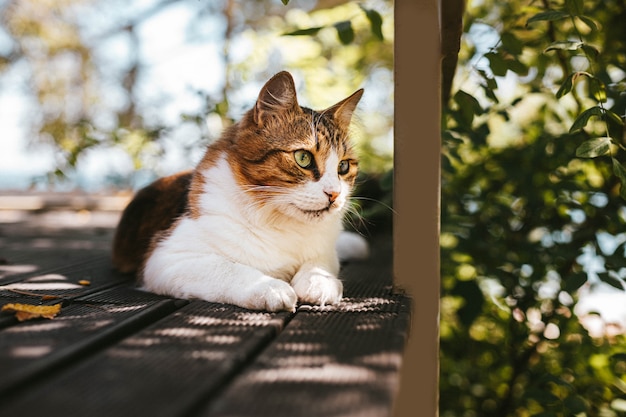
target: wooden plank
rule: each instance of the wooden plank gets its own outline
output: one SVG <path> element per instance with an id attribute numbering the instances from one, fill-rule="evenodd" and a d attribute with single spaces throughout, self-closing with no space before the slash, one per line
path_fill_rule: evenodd
<path id="1" fill-rule="evenodd" d="M 0 411 L 2 415 L 40 416 L 43 409 L 48 417 L 73 415 L 80 416 L 136 416 L 140 415 L 163 416 L 186 415 L 205 399 L 217 395 L 222 387 L 248 363 L 280 330 L 292 314 L 255 312 L 232 306 L 195 301 L 155 324 L 133 335 L 69 369 L 57 372 L 43 384 L 38 384 L 6 400 Z"/>
<path id="2" fill-rule="evenodd" d="M 74 300 L 69 306 L 62 308 L 61 313 L 52 320 L 36 320 L 25 322 L 0 330 L 0 367 L 2 374 L 0 381 L 0 399 L 11 397 L 20 391 L 43 381 L 54 371 L 77 362 L 82 358 L 118 340 L 142 327 L 163 317 L 178 307 L 175 301 L 154 295 L 127 288 L 117 288 Z"/>
<path id="3" fill-rule="evenodd" d="M 409 298 L 393 290 L 390 236 L 377 235 L 372 238 L 372 258 L 368 261 L 343 265 L 341 274 L 345 281 L 345 301 L 334 307 L 300 307 L 297 314 L 253 312 L 236 307 L 195 301 L 183 307 L 178 301 L 134 290 L 132 277 L 118 274 L 110 269 L 109 246 L 110 230 L 32 229 L 15 227 L 11 237 L 0 237 L 0 256 L 10 255 L 11 266 L 35 266 L 33 271 L 0 270 L 0 302 L 38 302 L 39 298 L 5 291 L 19 288 L 38 294 L 61 295 L 66 305 L 57 319 L 28 322 L 19 324 L 9 315 L 0 315 L 0 415 L 40 416 L 98 415 L 133 416 L 150 414 L 155 416 L 200 415 L 218 409 L 222 416 L 235 411 L 250 415 L 319 415 L 321 410 L 332 416 L 351 411 L 377 410 L 383 415 L 387 414 L 396 391 L 400 358 L 409 315 Z M 238 391 L 242 386 L 257 407 L 238 403 Z M 288 380 L 293 373 L 307 377 L 294 384 Z M 84 287 L 77 284 L 79 279 L 88 279 L 92 284 Z M 285 391 L 293 399 L 284 404 Z"/>
<path id="4" fill-rule="evenodd" d="M 393 402 L 398 386 L 398 375 L 409 317 L 410 303 L 409 298 L 400 294 L 391 294 L 386 296 L 360 298 L 351 298 L 337 307 L 303 307 L 267 350 L 212 402 L 205 405 L 197 414 L 201 416 L 249 416 L 259 417 L 300 416 L 391 416 Z"/>
<path id="5" fill-rule="evenodd" d="M 8 274 L 0 279 L 0 306 L 6 303 L 49 304 L 54 304 L 60 301 L 68 302 L 79 297 L 84 297 L 125 283 L 131 285 L 135 282 L 131 275 L 122 274 L 112 270 L 109 255 L 92 255 L 71 264 L 65 261 L 53 263 L 54 267 L 39 269 L 39 257 L 34 257 L 34 262 L 16 266 L 32 266 L 32 268 L 21 269 L 17 268 L 15 274 Z M 16 320 L 11 315 L 3 314 L 0 317 L 0 329 L 15 324 Z M 42 300 L 42 298 L 59 297 L 58 299 Z"/>
<path id="6" fill-rule="evenodd" d="M 331 415 L 339 415 L 348 410 L 389 412 L 397 386 L 397 376 L 409 313 L 409 299 L 393 290 L 390 270 L 391 238 L 376 237 L 373 256 L 369 262 L 345 264 L 341 272 L 345 279 L 345 300 L 338 306 L 319 307 L 301 306 L 296 314 L 255 312 L 232 306 L 195 301 L 143 329 L 122 321 L 116 328 L 116 333 L 96 342 L 104 332 L 99 328 L 85 348 L 76 340 L 63 342 L 66 331 L 82 340 L 81 330 L 96 328 L 99 322 L 109 319 L 104 310 L 111 309 L 123 311 L 136 309 L 136 291 L 122 287 L 109 292 L 110 298 L 97 294 L 80 299 L 83 303 L 67 306 L 69 326 L 32 333 L 67 346 L 54 346 L 56 354 L 38 365 L 19 381 L 19 389 L 6 387 L 0 414 L 39 415 L 43 409 L 49 417 L 73 415 L 108 416 L 160 415 L 164 416 L 238 412 L 242 415 L 319 415 L 320 409 Z M 16 331 L 18 343 L 27 343 L 29 331 Z M 253 399 L 256 406 L 238 400 L 241 392 Z M 59 320 L 33 322 L 33 327 L 61 323 Z M 28 328 L 23 324 L 4 330 L 9 332 Z M 24 370 L 26 361 L 12 365 Z M 301 381 L 294 384 L 293 375 L 301 375 Z M 291 400 L 283 402 L 287 391 Z M 156 296 L 140 293 L 149 299 Z"/>
<path id="7" fill-rule="evenodd" d="M 91 251 L 83 252 L 79 251 L 55 250 L 48 249 L 43 251 L 29 250 L 20 251 L 14 254 L 10 251 L 4 250 L 1 252 L 3 261 L 0 265 L 0 286 L 7 283 L 20 281 L 25 277 L 33 276 L 36 273 L 40 275 L 57 272 L 62 274 L 66 271 L 78 268 L 82 266 L 95 265 L 94 263 L 108 262 L 109 255 L 104 256 L 100 253 Z"/>
<path id="8" fill-rule="evenodd" d="M 57 253 L 51 253 L 42 261 L 43 257 L 31 254 L 31 260 L 20 264 L 6 265 L 4 269 L 6 275 L 0 277 L 0 290 L 10 284 L 19 282 L 24 283 L 22 287 L 42 292 L 47 290 L 55 291 L 52 281 L 58 281 L 59 285 L 56 291 L 68 290 L 72 294 L 78 289 L 86 287 L 78 285 L 78 281 L 87 281 L 94 286 L 113 280 L 124 280 L 129 281 L 135 279 L 131 276 L 118 273 L 112 270 L 110 256 L 98 254 L 85 254 L 77 259 L 68 259 L 59 257 Z M 67 285 L 61 285 L 61 281 L 66 281 Z M 47 285 L 42 285 L 45 281 L 49 281 Z M 42 283 L 37 289 L 37 282 Z M 72 287 L 73 283 L 77 287 Z"/>
<path id="9" fill-rule="evenodd" d="M 391 242 L 389 236 L 377 236 L 373 242 L 372 257 L 366 262 L 351 263 L 343 268 L 345 291 L 345 299 L 338 306 L 301 306 L 295 316 L 265 351 L 217 397 L 198 410 L 199 416 L 300 416 L 391 416 L 393 402 L 398 389 L 399 372 L 410 319 L 411 299 L 393 288 L 391 270 Z"/>
<path id="10" fill-rule="evenodd" d="M 0 224 L 0 285 L 21 280 L 24 277 L 37 273 L 41 275 L 54 272 L 61 273 L 70 272 L 76 268 L 99 262 L 96 258 L 101 258 L 101 262 L 106 262 L 110 255 L 110 250 L 113 230 L 104 228 L 69 228 L 37 227 L 23 223 L 16 224 Z M 28 219 L 37 219 L 36 215 L 28 215 Z M 57 270 L 64 267 L 64 271 Z"/>

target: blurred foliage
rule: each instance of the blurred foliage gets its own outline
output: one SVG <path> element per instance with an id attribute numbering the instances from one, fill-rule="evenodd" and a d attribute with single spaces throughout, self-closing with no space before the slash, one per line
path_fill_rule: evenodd
<path id="1" fill-rule="evenodd" d="M 443 128 L 441 246 L 441 341 L 440 416 L 626 416 L 626 341 L 622 332 L 592 336 L 579 320 L 590 313 L 576 309 L 580 288 L 589 291 L 609 285 L 623 289 L 626 217 L 624 201 L 624 141 L 626 33 L 626 6 L 622 0 L 486 1 L 468 2 L 458 68 L 450 102 L 444 103 Z"/>
<path id="2" fill-rule="evenodd" d="M 175 143 L 188 165 L 195 163 L 207 143 L 217 138 L 224 127 L 236 120 L 251 106 L 258 90 L 269 77 L 283 69 L 291 71 L 298 83 L 302 103 L 314 108 L 329 106 L 361 87 L 366 89 L 366 97 L 356 116 L 355 138 L 363 156 L 363 171 L 380 177 L 392 167 L 393 24 L 392 1 L 374 0 L 361 3 L 344 0 L 323 0 L 311 2 L 211 0 L 155 0 L 151 2 L 127 2 L 119 0 L 21 0 L 0 2 L 0 82 L 19 79 L 21 93 L 28 98 L 29 109 L 26 121 L 33 146 L 49 146 L 56 155 L 56 166 L 49 178 L 52 182 L 74 174 L 87 161 L 87 157 L 107 149 L 125 162 L 120 172 L 118 162 L 109 175 L 118 186 L 133 185 L 135 174 L 148 171 L 152 177 L 169 173 L 161 161 L 167 156 L 168 144 Z M 220 46 L 221 60 L 201 69 L 209 77 L 218 77 L 220 87 L 216 92 L 197 89 L 173 118 L 169 106 L 179 98 L 167 96 L 158 85 L 148 83 L 153 62 L 144 34 L 146 25 L 168 13 L 189 16 L 184 27 L 162 27 L 174 37 L 183 36 L 189 45 L 211 44 Z M 297 30 L 315 27 L 304 36 L 298 36 Z M 172 51 L 171 61 L 178 59 L 176 51 Z"/>

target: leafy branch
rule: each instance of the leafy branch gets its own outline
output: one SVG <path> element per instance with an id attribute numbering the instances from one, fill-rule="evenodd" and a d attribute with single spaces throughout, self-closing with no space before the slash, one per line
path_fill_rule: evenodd
<path id="1" fill-rule="evenodd" d="M 314 36 L 320 31 L 328 27 L 332 27 L 336 30 L 339 41 L 344 45 L 349 45 L 355 40 L 355 34 L 352 21 L 356 16 L 352 19 L 341 20 L 330 25 L 317 26 L 315 27 L 297 29 L 283 34 L 283 36 Z M 372 35 L 380 41 L 384 40 L 382 29 L 383 18 L 376 10 L 366 8 L 359 4 L 360 9 L 368 20 L 370 25 Z M 284 4 L 288 4 L 289 0 L 282 0 Z"/>
<path id="2" fill-rule="evenodd" d="M 594 20 L 584 14 L 584 0 L 566 0 L 562 9 L 558 10 L 546 10 L 536 14 L 528 19 L 527 25 L 543 21 L 547 22 L 551 25 L 558 21 L 568 20 L 571 24 L 576 40 L 555 40 L 545 49 L 544 53 L 554 51 L 558 53 L 569 52 L 585 58 L 589 65 L 588 71 L 574 71 L 568 65 L 565 69 L 568 73 L 557 92 L 556 97 L 560 99 L 570 93 L 574 94 L 577 81 L 586 80 L 588 95 L 596 104 L 578 113 L 568 132 L 572 133 L 583 131 L 592 118 L 598 118 L 602 124 L 603 136 L 592 135 L 576 149 L 576 156 L 580 158 L 596 158 L 604 156 L 611 156 L 613 173 L 621 182 L 620 196 L 626 200 L 626 169 L 619 160 L 615 157 L 614 148 L 626 150 L 623 144 L 611 133 L 610 124 L 623 127 L 624 123 L 621 117 L 607 107 L 607 86 L 595 73 L 594 66 L 601 52 L 592 45 L 585 41 L 578 25 L 582 23 L 593 33 L 599 31 L 598 26 Z"/>

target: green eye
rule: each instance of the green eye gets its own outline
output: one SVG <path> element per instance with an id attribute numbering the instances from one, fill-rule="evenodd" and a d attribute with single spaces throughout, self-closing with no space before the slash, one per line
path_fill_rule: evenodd
<path id="1" fill-rule="evenodd" d="M 341 175 L 347 174 L 349 172 L 350 166 L 350 162 L 347 160 L 341 160 L 338 166 L 338 173 Z"/>
<path id="2" fill-rule="evenodd" d="M 313 156 L 310 151 L 302 150 L 298 150 L 294 152 L 295 162 L 301 167 L 305 169 L 311 168 L 313 164 Z"/>

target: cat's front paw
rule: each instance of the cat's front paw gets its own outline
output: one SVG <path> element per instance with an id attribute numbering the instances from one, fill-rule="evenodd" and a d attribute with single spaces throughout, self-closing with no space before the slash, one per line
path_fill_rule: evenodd
<path id="1" fill-rule="evenodd" d="M 300 302 L 317 305 L 336 304 L 341 300 L 343 291 L 343 283 L 333 275 L 321 268 L 315 267 L 308 269 L 300 270 L 294 277 L 291 283 Z"/>
<path id="2" fill-rule="evenodd" d="M 272 312 L 283 311 L 295 311 L 297 302 L 297 296 L 292 287 L 286 282 L 277 279 L 270 278 L 262 281 L 261 281 L 248 288 L 244 296 L 239 305 L 246 308 L 256 310 L 263 310 Z"/>

